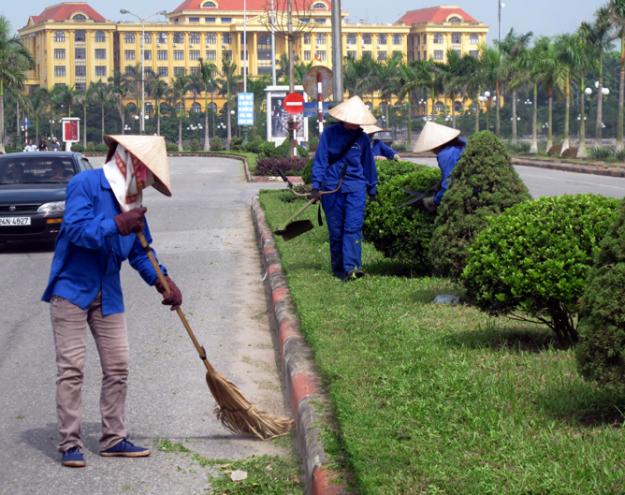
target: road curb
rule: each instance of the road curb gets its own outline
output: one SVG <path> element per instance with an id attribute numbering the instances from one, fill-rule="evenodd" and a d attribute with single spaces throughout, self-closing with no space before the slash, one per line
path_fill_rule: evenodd
<path id="1" fill-rule="evenodd" d="M 625 168 L 612 167 L 599 165 L 589 165 L 565 163 L 551 162 L 536 160 L 517 158 L 512 158 L 512 164 L 517 165 L 571 172 L 614 177 L 625 177 Z"/>
<path id="2" fill-rule="evenodd" d="M 321 382 L 312 357 L 312 353 L 300 331 L 298 318 L 294 308 L 272 233 L 266 222 L 264 213 L 257 198 L 254 198 L 251 208 L 262 264 L 265 271 L 265 281 L 269 295 L 269 308 L 276 321 L 277 333 L 276 338 L 282 372 L 290 402 L 292 415 L 295 419 L 297 445 L 303 460 L 306 493 L 310 495 L 339 495 L 347 493 L 344 476 L 329 467 L 329 459 L 324 449 L 321 437 L 321 431 L 324 424 L 330 426 L 330 419 L 323 407 L 328 401 L 321 387 Z"/>

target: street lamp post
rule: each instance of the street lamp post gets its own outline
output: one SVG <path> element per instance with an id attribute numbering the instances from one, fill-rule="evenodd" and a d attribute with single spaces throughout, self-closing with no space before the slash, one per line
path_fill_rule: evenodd
<path id="1" fill-rule="evenodd" d="M 144 134 L 145 130 L 145 81 L 144 58 L 144 49 L 145 27 L 145 22 L 153 17 L 160 15 L 164 16 L 168 13 L 164 10 L 159 11 L 147 17 L 143 18 L 126 9 L 120 9 L 121 14 L 133 16 L 138 19 L 141 24 L 141 75 L 141 98 L 140 121 L 140 134 Z"/>

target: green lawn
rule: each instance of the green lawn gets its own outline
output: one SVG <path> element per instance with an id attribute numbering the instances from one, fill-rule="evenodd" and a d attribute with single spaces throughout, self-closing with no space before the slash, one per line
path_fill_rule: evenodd
<path id="1" fill-rule="evenodd" d="M 231 154 L 236 155 L 243 156 L 247 159 L 249 171 L 253 175 L 256 168 L 257 158 L 257 154 L 255 153 L 243 151 L 227 151 L 220 151 L 217 153 L 222 153 L 226 155 Z"/>
<path id="2" fill-rule="evenodd" d="M 625 397 L 599 390 L 581 380 L 576 371 L 573 351 L 555 349 L 548 329 L 488 316 L 467 306 L 442 306 L 431 303 L 436 294 L 459 291 L 447 280 L 426 277 L 410 278 L 395 275 L 403 269 L 384 259 L 369 245 L 364 245 L 364 264 L 369 276 L 346 284 L 330 276 L 327 234 L 325 226 L 287 243 L 278 238 L 278 247 L 301 323 L 301 328 L 311 346 L 334 407 L 339 426 L 338 444 L 354 476 L 355 490 L 360 494 L 616 494 L 625 494 L 625 442 L 623 429 Z M 300 204 L 284 192 L 263 192 L 260 199 L 272 228 L 277 228 Z M 314 221 L 316 211 L 309 210 L 309 218 Z"/>

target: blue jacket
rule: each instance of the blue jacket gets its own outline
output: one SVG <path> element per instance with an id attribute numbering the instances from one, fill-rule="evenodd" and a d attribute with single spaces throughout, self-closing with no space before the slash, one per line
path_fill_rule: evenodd
<path id="1" fill-rule="evenodd" d="M 434 197 L 434 203 L 438 205 L 441 201 L 449 186 L 449 179 L 466 146 L 466 139 L 462 137 L 459 137 L 451 144 L 444 147 L 437 155 L 437 159 L 438 165 L 441 171 L 442 178 L 440 183 L 441 187 Z"/>
<path id="2" fill-rule="evenodd" d="M 394 159 L 396 153 L 391 147 L 387 145 L 379 139 L 372 139 L 372 153 L 374 158 L 378 156 L 382 156 L 390 160 Z"/>
<path id="3" fill-rule="evenodd" d="M 104 316 L 125 311 L 120 280 L 121 263 L 127 259 L 149 285 L 154 285 L 157 276 L 136 235 L 132 234 L 125 236 L 120 235 L 113 217 L 120 213 L 120 209 L 102 169 L 84 171 L 75 176 L 68 184 L 64 217 L 56 243 L 48 285 L 41 300 L 48 302 L 52 296 L 59 296 L 86 310 L 101 291 L 102 295 L 102 312 Z M 151 238 L 146 222 L 144 233 L 149 243 Z"/>
<path id="4" fill-rule="evenodd" d="M 377 172 L 369 138 L 361 129 L 351 130 L 345 128 L 343 124 L 339 123 L 326 128 L 322 134 L 312 165 L 312 188 L 322 190 L 332 190 L 336 188 L 340 179 L 343 168 L 347 167 L 344 179 L 341 188 L 341 192 L 352 192 L 366 190 L 368 194 L 375 195 L 377 182 Z M 354 138 L 358 134 L 358 138 L 350 150 L 346 153 L 344 158 L 329 166 L 330 162 L 337 158 L 346 145 Z"/>

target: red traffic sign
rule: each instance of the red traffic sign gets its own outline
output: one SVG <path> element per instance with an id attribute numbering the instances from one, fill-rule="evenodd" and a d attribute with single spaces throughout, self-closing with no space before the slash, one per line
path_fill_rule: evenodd
<path id="1" fill-rule="evenodd" d="M 285 97 L 283 101 L 283 107 L 286 112 L 293 114 L 300 114 L 304 112 L 304 96 L 300 93 L 292 92 Z"/>

